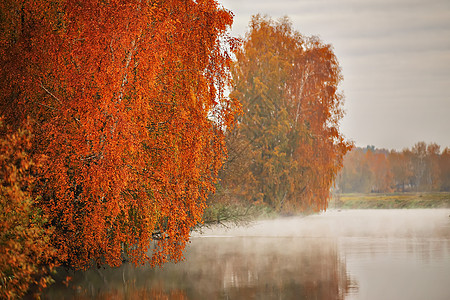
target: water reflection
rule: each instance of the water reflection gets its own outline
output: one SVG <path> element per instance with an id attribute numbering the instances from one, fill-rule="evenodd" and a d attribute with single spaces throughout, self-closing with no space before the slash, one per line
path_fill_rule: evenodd
<path id="1" fill-rule="evenodd" d="M 189 284 L 196 287 L 188 295 L 190 299 L 255 299 L 342 299 L 349 286 L 344 263 L 339 259 L 336 242 L 320 239 L 302 239 L 290 237 L 212 237 L 194 239 L 187 256 L 186 264 L 182 267 L 192 280 Z M 173 270 L 169 267 L 168 274 Z"/>
<path id="2" fill-rule="evenodd" d="M 353 210 L 340 212 L 332 211 L 318 215 L 260 222 L 249 228 L 221 229 L 209 230 L 193 237 L 186 253 L 186 260 L 178 264 L 168 264 L 163 269 L 135 268 L 127 264 L 117 269 L 93 270 L 83 273 L 69 274 L 75 278 L 69 287 L 56 283 L 44 296 L 49 299 L 272 299 L 450 299 L 450 289 L 448 282 L 450 271 L 450 210 L 421 210 L 361 211 Z M 63 278 L 66 274 L 60 272 L 59 276 Z"/>
<path id="3" fill-rule="evenodd" d="M 350 286 L 344 263 L 338 256 L 337 242 L 325 239 L 282 237 L 194 237 L 183 262 L 178 264 L 169 264 L 162 269 L 134 268 L 129 265 L 113 270 L 91 270 L 85 273 L 74 274 L 74 280 L 70 285 L 76 289 L 65 288 L 61 284 L 58 288 L 54 287 L 45 296 L 51 299 L 61 299 L 61 297 L 76 299 L 94 298 L 101 299 L 126 296 L 133 300 L 135 294 L 152 300 L 158 292 L 160 299 L 190 299 L 343 299 Z M 165 295 L 160 294 L 163 290 Z"/>

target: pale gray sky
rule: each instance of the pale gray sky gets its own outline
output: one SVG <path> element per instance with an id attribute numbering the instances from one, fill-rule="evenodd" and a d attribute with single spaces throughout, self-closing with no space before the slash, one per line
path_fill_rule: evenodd
<path id="1" fill-rule="evenodd" d="M 342 132 L 358 146 L 374 145 L 379 148 L 399 149 L 413 146 L 417 141 L 436 142 L 443 148 L 450 147 L 450 0 L 242 0 L 219 0 L 224 7 L 234 12 L 235 18 L 232 35 L 243 36 L 252 15 L 259 13 L 266 14 L 274 18 L 289 15 L 295 29 L 305 35 L 317 35 L 325 42 L 333 45 L 343 71 L 344 79 L 342 86 L 346 99 L 345 105 L 346 115 L 341 123 Z"/>

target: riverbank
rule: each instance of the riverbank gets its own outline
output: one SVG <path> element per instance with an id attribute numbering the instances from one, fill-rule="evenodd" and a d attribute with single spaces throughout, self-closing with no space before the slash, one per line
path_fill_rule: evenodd
<path id="1" fill-rule="evenodd" d="M 329 203 L 329 208 L 350 209 L 384 209 L 429 208 L 450 208 L 450 192 L 424 192 L 422 193 L 375 193 L 363 194 L 359 193 L 341 194 L 336 194 Z"/>

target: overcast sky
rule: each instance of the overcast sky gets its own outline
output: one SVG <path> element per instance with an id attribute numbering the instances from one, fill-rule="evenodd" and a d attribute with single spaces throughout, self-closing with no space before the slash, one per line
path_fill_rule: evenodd
<path id="1" fill-rule="evenodd" d="M 345 105 L 346 115 L 341 123 L 341 130 L 347 138 L 354 141 L 357 146 L 373 145 L 379 148 L 395 149 L 400 150 L 406 147 L 412 147 L 417 141 L 436 142 L 443 148 L 450 147 L 450 0 L 257 0 L 219 0 L 225 8 L 229 9 L 234 13 L 235 19 L 232 34 L 236 36 L 243 36 L 252 15 L 259 13 L 266 14 L 274 18 L 289 15 L 295 29 L 304 35 L 317 35 L 325 42 L 333 45 L 344 75 L 344 81 L 341 87 L 345 95 Z"/>

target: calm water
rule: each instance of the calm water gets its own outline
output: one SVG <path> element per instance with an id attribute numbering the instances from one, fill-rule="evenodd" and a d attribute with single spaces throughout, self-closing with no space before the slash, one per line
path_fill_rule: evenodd
<path id="1" fill-rule="evenodd" d="M 258 222 L 249 227 L 226 229 L 222 228 L 205 230 L 202 234 L 194 234 L 186 253 L 186 260 L 182 263 L 166 265 L 163 269 L 135 268 L 129 265 L 116 269 L 105 269 L 73 274 L 74 279 L 68 287 L 56 283 L 46 294 L 45 299 L 238 299 L 438 299 L 450 300 L 450 209 L 424 210 L 362 210 L 332 211 L 305 217 L 294 217 Z"/>

